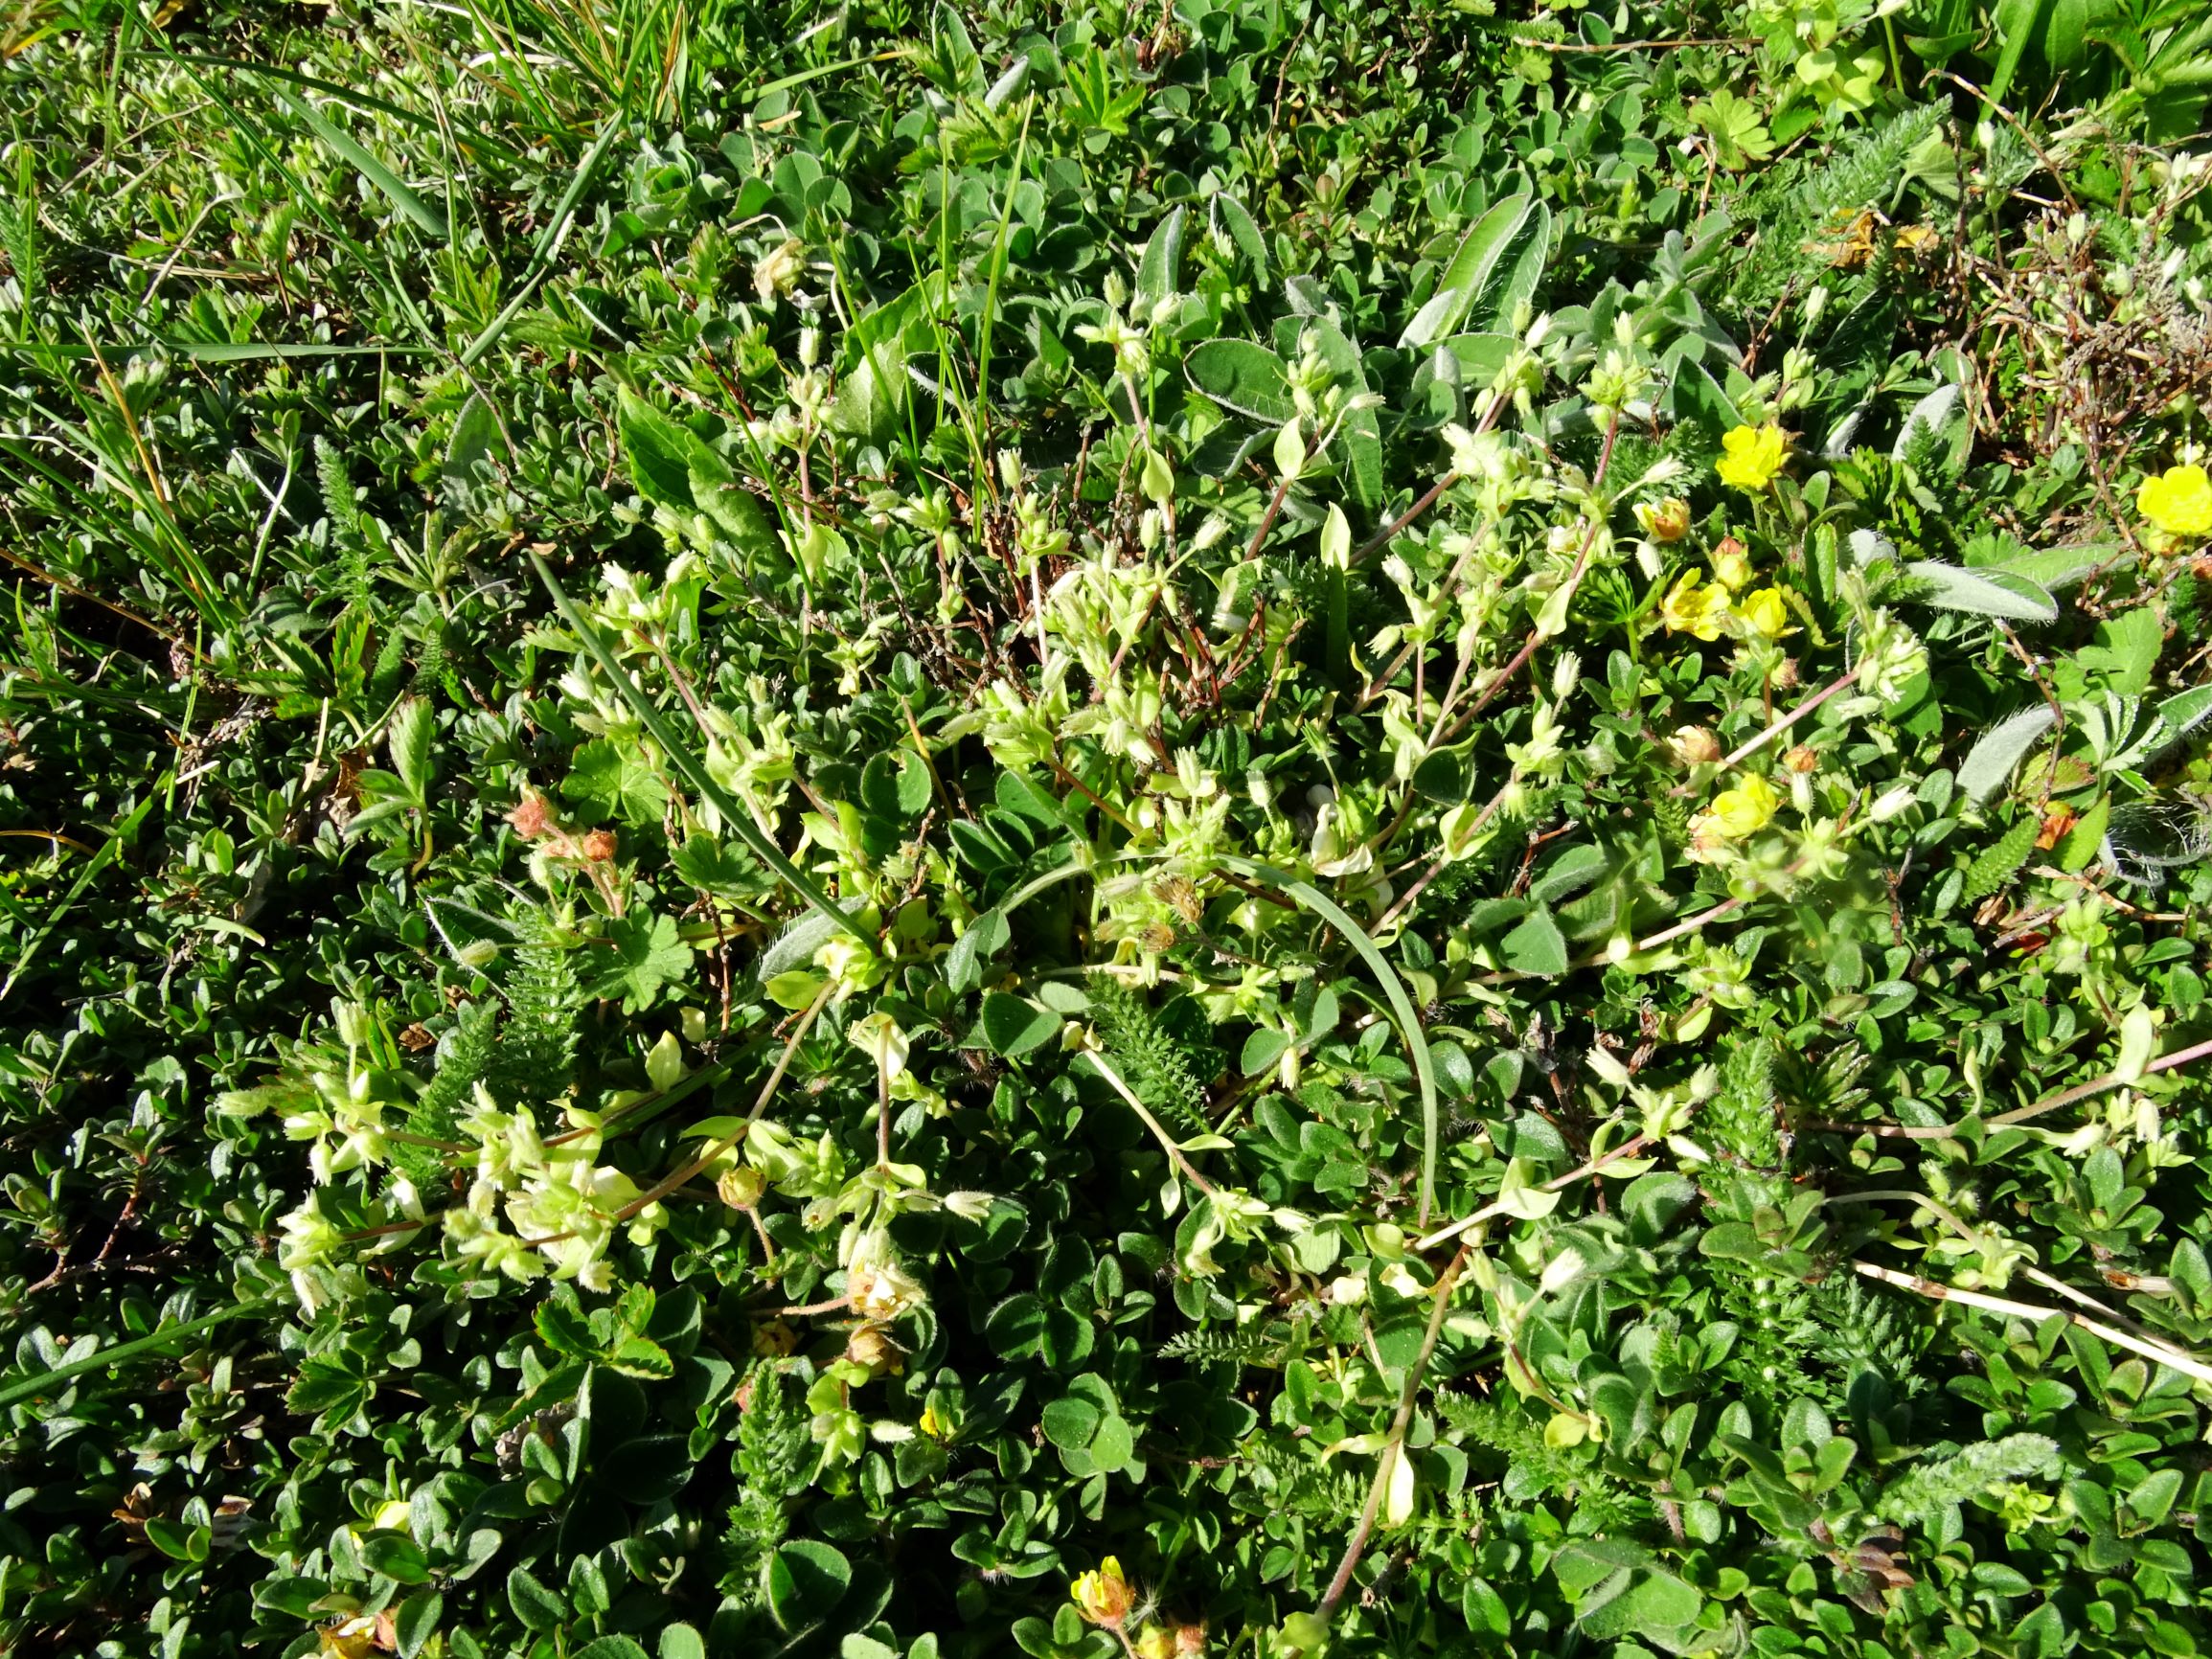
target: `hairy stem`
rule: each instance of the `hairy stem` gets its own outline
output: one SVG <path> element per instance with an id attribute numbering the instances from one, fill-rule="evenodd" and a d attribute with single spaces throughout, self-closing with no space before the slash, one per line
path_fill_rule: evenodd
<path id="1" fill-rule="evenodd" d="M 1456 1283 L 1471 1254 L 1471 1246 L 1463 1242 L 1438 1282 L 1422 1349 L 1406 1374 L 1400 1399 L 1359 1521 L 1315 1614 L 1325 1624 L 1329 1622 L 1349 1588 L 1354 1574 L 1367 1545 L 1397 1458 L 1403 1455 L 1402 1443 L 1419 1390 L 1435 1349 Z"/>

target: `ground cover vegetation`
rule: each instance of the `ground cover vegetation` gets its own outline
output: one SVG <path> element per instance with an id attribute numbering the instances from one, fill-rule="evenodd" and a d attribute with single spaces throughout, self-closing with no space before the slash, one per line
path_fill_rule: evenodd
<path id="1" fill-rule="evenodd" d="M 1457 3 L 464 0 L 442 5 L 12 0 L 0 20 L 0 1648 L 23 1653 L 583 1659 L 745 1655 L 2189 1655 L 2212 1644 L 2212 1222 L 2206 902 L 2212 899 L 2212 484 L 2204 473 L 2212 15 L 2192 0 Z"/>

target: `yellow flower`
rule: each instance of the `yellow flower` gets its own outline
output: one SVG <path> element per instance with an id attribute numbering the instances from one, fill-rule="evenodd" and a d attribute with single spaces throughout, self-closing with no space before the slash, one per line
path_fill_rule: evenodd
<path id="1" fill-rule="evenodd" d="M 1755 774 L 1745 777 L 1740 784 L 1716 796 L 1707 810 L 1693 819 L 1693 832 L 1709 833 L 1726 840 L 1738 840 L 1759 831 L 1772 820 L 1781 799 L 1764 778 Z"/>
<path id="2" fill-rule="evenodd" d="M 1071 1582 L 1070 1595 L 1084 1619 L 1101 1626 L 1119 1627 L 1134 1603 L 1134 1595 L 1116 1558 L 1108 1556 L 1097 1570 L 1083 1573 Z"/>
<path id="3" fill-rule="evenodd" d="M 920 1432 L 933 1439 L 943 1440 L 947 1435 L 949 1424 L 931 1407 L 925 1407 L 917 1424 Z"/>
<path id="4" fill-rule="evenodd" d="M 1783 466 L 1786 448 L 1784 435 L 1778 426 L 1770 424 L 1757 429 L 1742 425 L 1723 435 L 1724 457 L 1716 465 L 1720 481 L 1751 494 L 1766 489 Z"/>
<path id="5" fill-rule="evenodd" d="M 363 1615 L 318 1630 L 318 1654 L 324 1659 L 371 1659 L 378 1651 L 376 1644 L 376 1619 Z"/>
<path id="6" fill-rule="evenodd" d="M 1789 626 L 1789 611 L 1780 590 L 1772 585 L 1745 595 L 1735 609 L 1735 617 L 1747 633 L 1765 640 L 1776 640 L 1795 630 Z"/>
<path id="7" fill-rule="evenodd" d="M 349 1529 L 356 1544 L 360 1542 L 366 1530 L 386 1530 L 411 1534 L 412 1507 L 404 1498 L 383 1502 L 367 1522 L 354 1525 Z"/>
<path id="8" fill-rule="evenodd" d="M 1632 510 L 1639 526 L 1653 542 L 1670 543 L 1681 540 L 1690 531 L 1692 520 L 1691 506 L 1681 498 L 1670 496 L 1654 502 L 1638 502 Z"/>
<path id="9" fill-rule="evenodd" d="M 2212 480 L 2201 466 L 2187 464 L 2172 467 L 2161 475 L 2146 477 L 2137 493 L 2137 508 L 2141 514 L 2161 532 L 2179 539 L 2195 539 L 2212 535 Z"/>
<path id="10" fill-rule="evenodd" d="M 1662 602 L 1661 617 L 1670 631 L 1689 633 L 1703 641 L 1711 642 L 1719 639 L 1728 617 L 1728 593 L 1720 586 L 1703 586 L 1696 571 L 1684 574 Z"/>
<path id="11" fill-rule="evenodd" d="M 1172 1629 L 1157 1625 L 1147 1625 L 1135 1640 L 1134 1648 L 1139 1659 L 1174 1659 L 1177 1649 L 1175 1636 Z"/>

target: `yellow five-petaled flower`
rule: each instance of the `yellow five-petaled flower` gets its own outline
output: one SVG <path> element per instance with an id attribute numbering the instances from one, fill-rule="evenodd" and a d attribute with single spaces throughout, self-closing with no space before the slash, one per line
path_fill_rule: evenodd
<path id="1" fill-rule="evenodd" d="M 2212 479 L 2201 465 L 2178 465 L 2158 475 L 2145 477 L 2137 495 L 2138 511 L 2155 528 L 2173 538 L 2193 540 L 2212 535 Z"/>
<path id="2" fill-rule="evenodd" d="M 1669 631 L 1689 633 L 1705 642 L 1718 641 L 1729 619 L 1729 594 L 1723 586 L 1702 584 L 1697 571 L 1685 572 L 1662 602 L 1661 617 Z"/>
<path id="3" fill-rule="evenodd" d="M 1780 796 L 1764 778 L 1755 774 L 1746 776 L 1736 787 L 1718 793 L 1706 810 L 1694 816 L 1692 823 L 1693 837 L 1730 841 L 1740 840 L 1765 828 L 1772 819 L 1780 804 Z"/>
<path id="4" fill-rule="evenodd" d="M 1134 1596 L 1116 1557 L 1109 1556 L 1104 1559 L 1099 1568 L 1080 1575 L 1070 1584 L 1070 1595 L 1083 1618 L 1093 1624 L 1117 1628 L 1127 1617 L 1134 1603 Z"/>
<path id="5" fill-rule="evenodd" d="M 1780 588 L 1768 586 L 1746 595 L 1736 606 L 1734 616 L 1747 634 L 1766 640 L 1776 640 L 1794 630 L 1789 627 L 1789 611 Z"/>
<path id="6" fill-rule="evenodd" d="M 1749 493 L 1758 493 L 1767 488 L 1784 464 L 1787 443 L 1778 425 L 1768 424 L 1762 427 L 1738 426 L 1723 436 L 1724 454 L 1715 468 L 1722 482 Z"/>

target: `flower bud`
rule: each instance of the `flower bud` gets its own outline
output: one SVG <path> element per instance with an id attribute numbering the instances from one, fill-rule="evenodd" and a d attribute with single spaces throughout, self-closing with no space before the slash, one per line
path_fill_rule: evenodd
<path id="1" fill-rule="evenodd" d="M 617 838 L 614 831 L 603 829 L 591 831 L 582 838 L 582 849 L 586 859 L 593 862 L 604 862 L 613 859 L 617 849 Z"/>
<path id="2" fill-rule="evenodd" d="M 1563 703 L 1576 688 L 1582 674 L 1582 663 L 1578 652 L 1563 651 L 1555 664 L 1552 678 L 1552 692 L 1555 702 Z"/>
<path id="3" fill-rule="evenodd" d="M 898 1077 L 904 1071 L 910 1044 L 907 1033 L 887 1013 L 880 1011 L 854 1023 L 848 1033 L 848 1041 L 874 1057 L 885 1080 Z"/>
<path id="4" fill-rule="evenodd" d="M 865 1326 L 852 1333 L 844 1357 L 875 1375 L 892 1374 L 901 1370 L 903 1352 L 879 1327 Z"/>
<path id="5" fill-rule="evenodd" d="M 1148 445 L 1143 451 L 1139 474 L 1140 489 L 1147 498 L 1164 509 L 1172 499 L 1174 489 L 1174 469 L 1167 457 L 1157 449 Z"/>
<path id="6" fill-rule="evenodd" d="M 1711 560 L 1716 580 L 1732 592 L 1745 584 L 1752 574 L 1747 549 L 1737 537 L 1731 535 L 1724 538 L 1714 550 Z"/>
<path id="7" fill-rule="evenodd" d="M 533 839 L 545 832 L 552 821 L 552 815 L 543 797 L 529 790 L 507 815 L 507 823 L 525 840 Z"/>
<path id="8" fill-rule="evenodd" d="M 1614 1088 L 1625 1088 L 1630 1085 L 1632 1078 L 1629 1068 L 1601 1044 L 1594 1044 L 1586 1051 L 1585 1062 L 1591 1071 Z"/>
<path id="9" fill-rule="evenodd" d="M 780 295 L 789 291 L 803 272 L 805 244 L 797 239 L 787 239 L 755 264 L 753 282 L 757 296 L 764 304 L 770 303 Z"/>
<path id="10" fill-rule="evenodd" d="M 1638 524 L 1653 542 L 1667 544 L 1678 541 L 1688 534 L 1691 527 L 1691 509 L 1688 502 L 1678 497 L 1669 496 L 1654 502 L 1638 502 L 1632 510 Z"/>
<path id="11" fill-rule="evenodd" d="M 945 1195 L 943 1202 L 945 1208 L 962 1219 L 973 1223 L 982 1221 L 992 1211 L 993 1201 L 990 1193 L 969 1190 L 961 1190 Z"/>
<path id="12" fill-rule="evenodd" d="M 759 1170 L 749 1166 L 740 1165 L 722 1173 L 717 1184 L 718 1193 L 725 1204 L 736 1210 L 748 1210 L 757 1205 L 766 1191 L 766 1177 Z"/>
<path id="13" fill-rule="evenodd" d="M 1746 638 L 1773 641 L 1796 630 L 1789 626 L 1789 610 L 1780 588 L 1769 586 L 1743 596 L 1734 608 L 1734 620 Z"/>
<path id="14" fill-rule="evenodd" d="M 1806 775 L 1815 771 L 1819 764 L 1819 756 L 1810 745 L 1798 744 L 1789 749 L 1783 756 L 1783 766 L 1793 774 Z"/>
<path id="15" fill-rule="evenodd" d="M 1684 766 L 1710 763 L 1721 760 L 1722 750 L 1716 735 L 1708 729 L 1700 726 L 1685 726 L 1676 730 L 1670 741 L 1669 746 L 1676 759 Z"/>
<path id="16" fill-rule="evenodd" d="M 1797 689 L 1801 683 L 1798 666 L 1795 658 L 1784 658 L 1771 674 L 1770 683 L 1776 691 L 1787 693 Z"/>
<path id="17" fill-rule="evenodd" d="M 1916 792 L 1912 785 L 1901 784 L 1888 790 L 1875 801 L 1870 810 L 1870 817 L 1874 823 L 1886 822 L 1897 817 L 1909 808 L 1916 801 Z"/>
<path id="18" fill-rule="evenodd" d="M 372 1029 L 367 1013 L 359 1003 L 339 999 L 332 1002 L 332 1011 L 341 1042 L 350 1050 L 364 1046 L 369 1040 Z"/>
<path id="19" fill-rule="evenodd" d="M 1320 557 L 1325 567 L 1338 571 L 1349 571 L 1352 555 L 1352 537 L 1350 525 L 1340 506 L 1332 504 L 1325 518 L 1319 544 Z"/>

